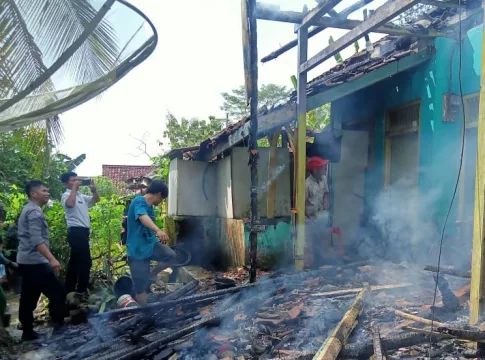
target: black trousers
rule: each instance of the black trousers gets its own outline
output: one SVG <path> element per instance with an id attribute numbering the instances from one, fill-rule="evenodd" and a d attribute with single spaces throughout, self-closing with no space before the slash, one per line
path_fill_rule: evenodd
<path id="1" fill-rule="evenodd" d="M 33 313 L 37 306 L 41 294 L 43 294 L 49 299 L 49 311 L 52 321 L 57 325 L 63 325 L 66 312 L 66 308 L 65 303 L 66 297 L 64 288 L 55 275 L 49 264 L 45 264 L 27 265 L 19 264 L 19 271 L 22 277 L 22 287 L 19 306 L 19 321 L 21 322 L 23 331 L 28 332 L 33 330 L 34 317 Z"/>
<path id="2" fill-rule="evenodd" d="M 82 293 L 87 291 L 92 263 L 89 242 L 89 229 L 80 227 L 71 227 L 68 229 L 67 240 L 71 248 L 70 258 L 69 260 L 65 284 L 67 293 L 76 291 Z"/>

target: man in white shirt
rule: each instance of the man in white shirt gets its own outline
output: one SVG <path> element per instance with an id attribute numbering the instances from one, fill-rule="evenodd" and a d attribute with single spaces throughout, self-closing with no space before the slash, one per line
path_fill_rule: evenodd
<path id="1" fill-rule="evenodd" d="M 307 228 L 306 245 L 309 254 L 313 254 L 312 264 L 317 267 L 323 259 L 325 248 L 329 246 L 330 239 L 328 203 L 329 189 L 328 187 L 326 173 L 328 161 L 318 157 L 313 157 L 308 160 L 307 168 L 310 173 L 305 183 L 305 211 Z"/>
<path id="2" fill-rule="evenodd" d="M 88 288 L 90 272 L 92 264 L 89 241 L 90 231 L 90 219 L 88 211 L 89 207 L 93 206 L 100 198 L 95 186 L 92 180 L 89 186 L 93 196 L 84 195 L 79 192 L 81 182 L 78 178 L 76 173 L 72 172 L 68 172 L 61 175 L 61 181 L 65 185 L 66 189 L 61 199 L 62 205 L 65 211 L 65 216 L 68 229 L 67 240 L 71 248 L 70 258 L 66 276 L 66 293 L 75 292 L 82 293 L 86 293 Z"/>

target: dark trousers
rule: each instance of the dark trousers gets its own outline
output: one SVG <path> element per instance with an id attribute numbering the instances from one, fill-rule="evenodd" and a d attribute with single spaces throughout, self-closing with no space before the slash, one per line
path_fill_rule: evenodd
<path id="1" fill-rule="evenodd" d="M 41 294 L 43 294 L 49 299 L 49 311 L 51 319 L 55 324 L 61 326 L 64 322 L 64 317 L 66 310 L 65 303 L 66 297 L 64 288 L 55 275 L 49 264 L 45 264 L 27 265 L 19 264 L 19 270 L 22 277 L 22 286 L 19 307 L 19 321 L 21 322 L 23 331 L 28 332 L 33 330 L 34 317 L 33 313 L 37 306 Z"/>
<path id="2" fill-rule="evenodd" d="M 89 242 L 89 228 L 74 227 L 68 228 L 67 240 L 71 248 L 70 257 L 66 277 L 66 292 L 68 293 L 76 291 L 82 293 L 87 291 L 92 263 Z"/>

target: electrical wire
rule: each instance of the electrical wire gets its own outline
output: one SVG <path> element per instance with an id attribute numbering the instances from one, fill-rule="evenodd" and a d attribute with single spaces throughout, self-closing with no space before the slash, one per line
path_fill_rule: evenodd
<path id="1" fill-rule="evenodd" d="M 459 0 L 458 8 L 459 24 L 459 33 L 458 37 L 459 47 L 459 60 L 458 77 L 460 97 L 462 105 L 462 129 L 461 146 L 459 168 L 452 198 L 446 215 L 441 234 L 437 266 L 436 278 L 432 305 L 431 310 L 431 332 L 433 331 L 436 300 L 438 289 L 440 270 L 442 251 L 445 232 L 448 221 L 457 192 L 459 185 L 461 175 L 464 156 L 464 150 L 466 126 L 466 121 L 465 106 L 463 97 L 462 78 L 462 27 L 461 6 L 462 0 Z M 430 357 L 433 336 L 431 334 L 430 337 L 428 352 L 428 357 Z M 452 51 L 452 56 L 455 54 Z"/>

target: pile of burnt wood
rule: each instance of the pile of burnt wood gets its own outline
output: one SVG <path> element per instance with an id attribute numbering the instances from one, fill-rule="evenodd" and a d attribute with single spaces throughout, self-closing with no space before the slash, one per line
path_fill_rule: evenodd
<path id="1" fill-rule="evenodd" d="M 393 277 L 389 267 L 359 263 L 346 265 L 298 273 L 273 273 L 253 284 L 242 285 L 227 289 L 201 293 L 196 293 L 200 283 L 193 281 L 147 307 L 120 309 L 91 317 L 89 324 L 71 330 L 48 346 L 51 353 L 61 359 L 99 359 L 103 360 L 130 359 L 184 360 L 189 359 L 233 360 L 252 359 L 301 359 L 374 358 L 436 357 L 454 355 L 464 357 L 479 357 L 480 353 L 467 347 L 473 342 L 485 342 L 485 333 L 478 328 L 466 327 L 466 301 L 469 289 L 468 283 L 453 292 L 442 271 L 438 279 L 432 274 L 421 271 L 408 276 L 413 269 L 395 269 Z M 427 286 L 384 280 L 395 279 L 415 279 L 417 274 L 429 281 Z M 437 285 L 437 297 L 433 308 L 433 284 Z"/>

